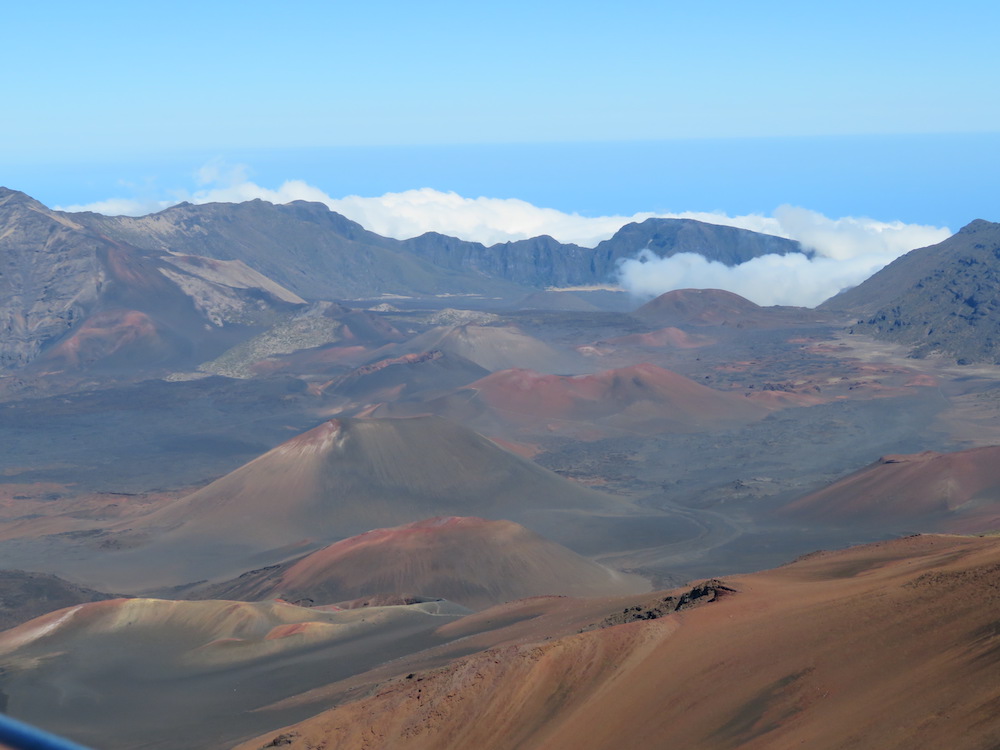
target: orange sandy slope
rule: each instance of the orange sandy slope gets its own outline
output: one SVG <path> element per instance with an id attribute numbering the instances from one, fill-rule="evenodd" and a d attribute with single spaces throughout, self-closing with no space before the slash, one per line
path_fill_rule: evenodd
<path id="1" fill-rule="evenodd" d="M 726 579 L 738 592 L 709 605 L 649 620 L 546 639 L 543 630 L 529 631 L 521 641 L 461 658 L 442 668 L 381 682 L 366 697 L 340 705 L 304 722 L 245 743 L 239 749 L 260 748 L 276 740 L 289 749 L 321 747 L 361 748 L 579 750 L 629 747 L 774 749 L 779 748 L 994 748 L 1000 740 L 1000 629 L 1000 538 L 920 536 L 811 556 L 777 570 Z M 502 608 L 472 616 L 480 620 L 503 612 Z"/>
<path id="2" fill-rule="evenodd" d="M 993 446 L 949 453 L 926 452 L 910 455 L 890 455 L 820 490 L 799 499 L 787 507 L 785 512 L 817 520 L 845 523 L 872 522 L 907 522 L 917 519 L 938 519 L 943 523 L 958 523 L 961 516 L 967 522 L 979 517 L 984 524 L 980 530 L 993 529 L 1000 511 L 1000 447 Z"/>
<path id="3" fill-rule="evenodd" d="M 515 523 L 468 517 L 440 517 L 392 528 L 378 529 L 338 542 L 276 569 L 245 574 L 234 580 L 210 589 L 211 598 L 311 600 L 318 605 L 378 595 L 412 594 L 446 599 L 471 608 L 480 608 L 516 599 L 543 594 L 594 596 L 630 593 L 649 590 L 648 584 L 638 576 L 622 574 L 603 567 Z"/>

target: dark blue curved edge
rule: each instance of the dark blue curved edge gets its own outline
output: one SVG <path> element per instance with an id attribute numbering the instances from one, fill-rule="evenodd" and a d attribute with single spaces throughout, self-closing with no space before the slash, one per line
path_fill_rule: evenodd
<path id="1" fill-rule="evenodd" d="M 90 750 L 88 748 L 44 731 L 30 725 L 0 714 L 0 747 L 6 747 L 15 750 Z"/>

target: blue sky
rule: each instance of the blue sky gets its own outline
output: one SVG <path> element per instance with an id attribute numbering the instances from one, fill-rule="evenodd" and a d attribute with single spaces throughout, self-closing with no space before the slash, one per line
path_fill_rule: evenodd
<path id="1" fill-rule="evenodd" d="M 5 78 L 5 142 L 13 135 L 31 151 L 44 148 L 71 154 L 85 148 L 98 155 L 166 149 L 637 140 L 669 138 L 830 135 L 996 131 L 1000 126 L 995 31 L 1000 14 L 995 3 L 843 2 L 839 3 L 737 2 L 691 3 L 627 1 L 616 6 L 591 2 L 515 2 L 487 4 L 451 2 L 302 2 L 287 4 L 218 1 L 162 5 L 125 2 L 18 4 L 6 8 L 0 38 L 7 58 L 19 66 Z"/>
<path id="2" fill-rule="evenodd" d="M 18 4 L 5 8 L 0 40 L 8 62 L 0 115 L 0 184 L 24 190 L 51 205 L 80 205 L 113 197 L 170 199 L 197 190 L 196 170 L 214 159 L 245 166 L 246 177 L 273 189 L 286 179 L 302 179 L 332 195 L 372 195 L 423 187 L 469 195 L 514 198 L 585 215 L 675 211 L 767 212 L 788 203 L 835 216 L 863 216 L 957 228 L 972 218 L 1000 219 L 993 196 L 1000 165 L 1000 61 L 995 42 L 1000 6 L 985 2 L 919 4 L 892 1 L 813 4 L 780 2 L 632 2 L 613 5 L 589 2 L 512 2 L 488 5 L 452 2 L 293 3 L 221 2 L 142 4 L 131 2 Z"/>

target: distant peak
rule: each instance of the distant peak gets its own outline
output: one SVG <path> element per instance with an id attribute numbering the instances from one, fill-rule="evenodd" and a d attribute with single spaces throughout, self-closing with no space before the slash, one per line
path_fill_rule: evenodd
<path id="1" fill-rule="evenodd" d="M 38 201 L 34 199 L 22 192 L 0 186 L 0 204 L 12 204 L 21 203 L 26 204 L 41 205 Z"/>
<path id="2" fill-rule="evenodd" d="M 344 433 L 345 424 L 340 419 L 332 419 L 308 431 L 292 438 L 274 450 L 283 453 L 293 452 L 298 453 L 325 453 L 333 448 L 342 446 L 345 438 Z"/>
<path id="3" fill-rule="evenodd" d="M 988 229 L 995 230 L 999 225 L 998 224 L 981 219 L 976 219 L 971 222 L 958 231 L 961 234 L 969 234 Z"/>
<path id="4" fill-rule="evenodd" d="M 311 208 L 324 213 L 333 213 L 329 206 L 324 203 L 317 201 L 310 201 L 302 199 L 296 199 L 298 200 L 289 201 L 286 205 L 307 208 Z"/>
<path id="5" fill-rule="evenodd" d="M 726 290 L 710 288 L 685 288 L 668 291 L 656 298 L 651 303 L 665 304 L 670 303 L 693 302 L 708 304 L 714 304 L 729 303 L 749 310 L 760 308 L 757 304 L 735 293 Z"/>

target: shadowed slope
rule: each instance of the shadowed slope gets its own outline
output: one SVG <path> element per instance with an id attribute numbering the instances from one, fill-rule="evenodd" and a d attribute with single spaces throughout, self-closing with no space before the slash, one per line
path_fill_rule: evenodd
<path id="1" fill-rule="evenodd" d="M 78 604 L 111 599 L 113 595 L 81 587 L 52 575 L 18 570 L 0 570 L 0 630 L 5 630 L 52 611 Z"/>
<path id="2" fill-rule="evenodd" d="M 304 608 L 281 602 L 247 603 L 223 601 L 183 602 L 149 599 L 119 599 L 61 609 L 0 634 L 0 684 L 7 701 L 5 712 L 100 748 L 133 748 L 143 746 L 182 748 L 217 747 L 227 738 L 237 737 L 251 726 L 266 727 L 267 718 L 253 715 L 252 709 L 330 680 L 332 674 L 346 676 L 412 649 L 436 627 L 468 611 L 447 601 L 336 612 Z"/>
<path id="3" fill-rule="evenodd" d="M 830 748 L 861 747 L 971 750 L 995 745 L 1000 738 L 996 635 L 1000 604 L 1000 539 L 918 537 L 812 556 L 782 569 L 726 579 L 738 592 L 696 609 L 543 641 L 543 633 L 460 659 L 445 667 L 420 674 L 421 682 L 403 679 L 382 681 L 369 697 L 347 702 L 308 721 L 240 745 L 240 750 L 258 749 L 277 738 L 291 750 L 319 746 L 424 749 L 608 750 L 625 746 L 763 750 L 790 747 Z M 467 618 L 499 618 L 504 610 L 499 608 Z"/>
<path id="4" fill-rule="evenodd" d="M 620 574 L 592 562 L 512 522 L 465 517 L 434 518 L 389 529 L 379 529 L 335 543 L 294 562 L 245 574 L 234 580 L 198 591 L 200 597 L 251 600 L 279 598 L 297 602 L 306 599 L 322 604 L 382 594 L 409 593 L 443 598 L 474 609 L 523 597 L 552 594 L 597 596 L 635 592 L 649 588 L 640 577 Z"/>

